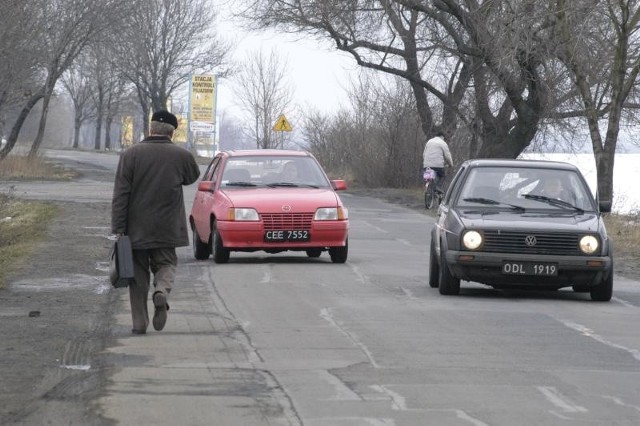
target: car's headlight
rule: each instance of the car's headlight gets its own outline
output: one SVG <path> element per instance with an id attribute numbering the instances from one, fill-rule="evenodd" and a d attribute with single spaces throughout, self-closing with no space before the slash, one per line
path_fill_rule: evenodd
<path id="1" fill-rule="evenodd" d="M 233 221 L 259 221 L 259 216 L 256 210 L 252 208 L 230 208 L 228 211 L 228 220 Z"/>
<path id="2" fill-rule="evenodd" d="M 586 254 L 592 254 L 597 251 L 599 246 L 599 242 L 597 238 L 591 235 L 587 235 L 582 237 L 579 242 L 579 246 L 581 251 Z"/>
<path id="3" fill-rule="evenodd" d="M 314 220 L 343 220 L 348 219 L 348 209 L 341 207 L 334 207 L 330 208 L 318 208 L 314 216 Z"/>
<path id="4" fill-rule="evenodd" d="M 468 231 L 463 234 L 462 242 L 465 248 L 471 250 L 475 250 L 482 245 L 482 236 L 479 232 L 475 231 Z"/>

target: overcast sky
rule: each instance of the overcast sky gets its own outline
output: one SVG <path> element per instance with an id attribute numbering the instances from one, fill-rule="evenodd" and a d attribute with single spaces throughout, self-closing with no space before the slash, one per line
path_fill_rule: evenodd
<path id="1" fill-rule="evenodd" d="M 294 97 L 296 104 L 301 107 L 310 104 L 324 111 L 331 112 L 347 102 L 345 88 L 348 87 L 351 76 L 355 76 L 358 68 L 353 58 L 343 52 L 332 50 L 330 42 L 320 43 L 312 39 L 300 39 L 290 35 L 274 33 L 246 33 L 235 23 L 227 8 L 219 9 L 217 31 L 220 36 L 236 41 L 236 49 L 233 53 L 233 58 L 238 61 L 244 60 L 248 52 L 258 51 L 261 47 L 267 56 L 274 47 L 282 54 L 283 60 L 287 61 L 290 74 L 289 80 L 294 89 Z M 217 113 L 219 117 L 225 110 L 232 113 L 237 112 L 232 86 L 234 82 L 232 77 L 228 79 L 222 79 L 218 82 Z M 222 1 L 223 7 L 228 2 Z"/>

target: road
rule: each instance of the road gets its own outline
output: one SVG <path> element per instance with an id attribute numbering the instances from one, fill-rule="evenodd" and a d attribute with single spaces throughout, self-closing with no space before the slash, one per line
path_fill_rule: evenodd
<path id="1" fill-rule="evenodd" d="M 127 292 L 113 289 L 109 292 L 117 303 L 109 328 L 113 338 L 95 361 L 106 374 L 95 397 L 86 404 L 95 424 L 360 426 L 365 425 L 478 425 L 640 424 L 640 285 L 617 276 L 611 303 L 592 303 L 587 295 L 568 291 L 550 292 L 499 291 L 465 282 L 458 297 L 445 297 L 427 285 L 429 231 L 434 219 L 422 212 L 346 192 L 342 196 L 350 211 L 349 259 L 345 265 L 332 264 L 326 252 L 317 260 L 297 254 L 232 253 L 229 264 L 193 260 L 190 248 L 179 248 L 179 265 L 166 330 L 141 336 L 131 335 Z M 109 201 L 117 155 L 48 151 L 49 156 L 83 169 L 86 178 L 70 183 L 11 183 L 19 197 L 93 203 Z M 50 406 L 55 425 L 56 408 L 48 404 L 30 419 L 42 419 Z M 188 210 L 193 196 L 193 185 L 184 191 Z"/>

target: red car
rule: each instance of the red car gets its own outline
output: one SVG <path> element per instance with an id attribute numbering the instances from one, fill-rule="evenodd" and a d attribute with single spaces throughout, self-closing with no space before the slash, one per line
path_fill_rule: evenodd
<path id="1" fill-rule="evenodd" d="M 318 161 L 309 152 L 290 150 L 263 149 L 257 150 L 223 151 L 214 157 L 198 186 L 189 219 L 193 234 L 193 251 L 196 259 L 203 260 L 212 255 L 215 263 L 227 263 L 232 251 L 279 253 L 285 251 L 304 251 L 308 257 L 317 258 L 326 250 L 334 263 L 346 263 L 348 252 L 348 213 L 336 191 L 348 188 L 344 180 L 329 180 Z"/>

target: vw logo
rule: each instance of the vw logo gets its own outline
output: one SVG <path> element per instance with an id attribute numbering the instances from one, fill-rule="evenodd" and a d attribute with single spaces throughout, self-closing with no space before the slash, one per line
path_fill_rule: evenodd
<path id="1" fill-rule="evenodd" d="M 283 212 L 290 212 L 291 210 L 291 206 L 289 205 L 282 205 L 282 207 L 281 208 Z"/>
<path id="2" fill-rule="evenodd" d="M 529 235 L 525 237 L 525 244 L 526 246 L 531 247 L 535 246 L 537 244 L 537 240 L 535 236 L 531 235 Z"/>

